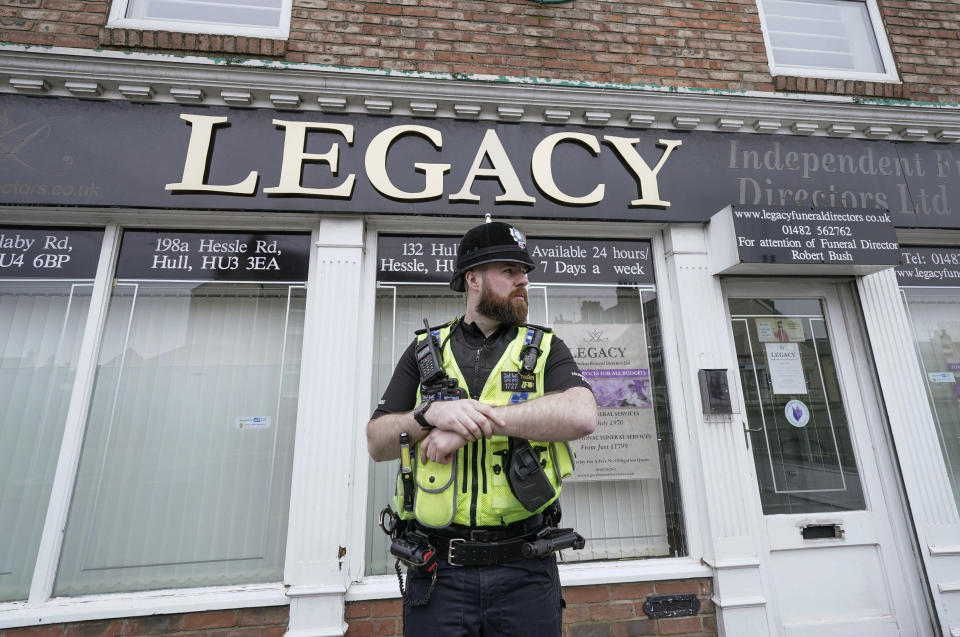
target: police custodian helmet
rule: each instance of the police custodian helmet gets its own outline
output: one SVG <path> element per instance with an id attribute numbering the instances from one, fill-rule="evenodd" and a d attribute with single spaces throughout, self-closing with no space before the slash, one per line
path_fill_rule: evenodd
<path id="1" fill-rule="evenodd" d="M 527 273 L 536 267 L 526 248 L 526 239 L 520 231 L 511 225 L 500 222 L 487 222 L 471 229 L 464 235 L 458 247 L 456 267 L 450 282 L 450 287 L 455 291 L 462 292 L 466 289 L 464 275 L 467 271 L 483 264 L 502 261 L 519 263 L 527 267 Z"/>

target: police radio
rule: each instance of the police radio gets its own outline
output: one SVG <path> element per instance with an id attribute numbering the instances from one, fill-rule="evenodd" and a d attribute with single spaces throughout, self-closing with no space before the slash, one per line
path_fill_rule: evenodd
<path id="1" fill-rule="evenodd" d="M 415 352 L 415 356 L 420 375 L 421 385 L 426 386 L 432 385 L 446 376 L 440 357 L 439 348 L 436 339 L 431 332 L 427 319 L 423 320 L 426 331 L 426 336 L 417 346 Z"/>

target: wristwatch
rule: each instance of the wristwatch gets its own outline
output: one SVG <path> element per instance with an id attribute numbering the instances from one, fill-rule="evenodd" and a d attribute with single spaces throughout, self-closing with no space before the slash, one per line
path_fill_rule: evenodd
<path id="1" fill-rule="evenodd" d="M 436 428 L 428 422 L 425 417 L 425 414 L 432 404 L 434 400 L 428 399 L 420 403 L 413 412 L 413 417 L 423 430 L 431 430 Z"/>

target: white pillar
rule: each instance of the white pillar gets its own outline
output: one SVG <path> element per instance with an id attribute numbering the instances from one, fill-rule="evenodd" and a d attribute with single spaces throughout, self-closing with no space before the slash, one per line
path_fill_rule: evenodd
<path id="1" fill-rule="evenodd" d="M 858 279 L 858 287 L 867 330 L 899 463 L 938 622 L 944 635 L 960 637 L 960 520 L 939 442 L 906 312 L 893 268 Z"/>
<path id="2" fill-rule="evenodd" d="M 370 336 L 359 332 L 363 257 L 363 220 L 339 217 L 322 219 L 311 258 L 307 298 L 300 387 L 284 579 L 291 602 L 288 637 L 344 636 L 347 626 L 344 620 L 344 596 L 349 582 L 348 541 L 356 438 L 355 429 L 363 417 L 357 412 L 357 381 L 359 340 Z"/>
<path id="3" fill-rule="evenodd" d="M 753 460 L 747 448 L 741 406 L 736 404 L 736 357 L 731 347 L 724 300 L 719 278 L 711 275 L 706 231 L 703 226 L 671 225 L 665 232 L 666 275 L 673 315 L 680 318 L 675 326 L 678 332 L 682 383 L 670 391 L 682 391 L 696 461 L 700 466 L 697 488 L 702 507 L 704 559 L 714 570 L 714 602 L 716 606 L 719 634 L 723 637 L 760 637 L 771 634 L 761 576 L 760 557 L 762 542 L 758 529 L 759 505 L 757 487 L 753 478 Z M 703 415 L 697 374 L 700 369 L 726 369 L 736 413 L 731 416 Z"/>

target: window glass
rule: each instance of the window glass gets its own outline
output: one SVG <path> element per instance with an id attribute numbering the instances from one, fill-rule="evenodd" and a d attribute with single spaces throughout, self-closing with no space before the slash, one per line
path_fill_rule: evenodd
<path id="1" fill-rule="evenodd" d="M 734 339 L 762 506 L 765 515 L 857 510 L 867 508 L 854 452 L 828 328 L 820 299 L 746 299 L 730 298 L 729 302 Z"/>
<path id="2" fill-rule="evenodd" d="M 216 33 L 270 37 L 284 36 L 289 24 L 290 3 L 282 0 L 128 0 L 123 18 L 141 23 L 146 27 L 158 23 L 170 30 L 205 33 Z"/>
<path id="3" fill-rule="evenodd" d="M 805 71 L 817 72 L 851 73 L 884 74 L 890 72 L 885 66 L 867 2 L 860 0 L 761 0 L 761 13 L 770 47 L 769 56 L 777 72 Z"/>
<path id="4" fill-rule="evenodd" d="M 78 352 L 92 287 L 90 283 L 0 281 L 0 404 L 4 405 L 4 416 L 0 421 L 0 528 L 5 539 L 0 546 L 0 601 L 27 598 L 54 475 L 76 368 Z"/>
<path id="5" fill-rule="evenodd" d="M 565 551 L 563 557 L 567 561 L 673 556 L 686 555 L 676 462 L 669 416 L 657 298 L 654 288 L 552 286 L 541 288 L 542 294 L 531 293 L 530 321 L 536 323 L 540 315 L 566 343 L 591 384 L 598 403 L 599 425 L 596 433 L 572 443 L 577 456 L 577 468 L 573 476 L 565 481 L 561 499 L 565 525 L 571 525 L 588 540 L 582 551 Z"/>
<path id="6" fill-rule="evenodd" d="M 57 596 L 134 590 L 282 580 L 305 305 L 307 235 L 271 235 L 147 232 L 127 232 L 124 237 L 104 332 L 81 458 L 55 588 Z"/>
<path id="7" fill-rule="evenodd" d="M 102 235 L 100 230 L 0 228 L 0 405 L 4 406 L 0 425 L 0 528 L 3 540 L 0 544 L 0 601 L 27 600 L 54 477 L 86 319 Z"/>
<path id="8" fill-rule="evenodd" d="M 578 459 L 574 476 L 564 481 L 561 499 L 564 526 L 572 526 L 588 540 L 584 551 L 564 551 L 565 561 L 601 560 L 686 555 L 675 452 L 670 424 L 656 292 L 654 285 L 583 285 L 556 283 L 545 285 L 530 284 L 528 321 L 552 327 L 569 348 L 593 386 L 600 405 L 600 426 L 592 436 L 572 443 Z M 464 298 L 444 285 L 381 284 L 377 291 L 371 413 L 388 383 L 396 362 L 426 317 L 433 326 L 463 314 Z M 628 241 L 616 246 L 569 241 L 557 246 L 547 240 L 530 239 L 530 250 L 539 265 L 530 278 L 558 278 L 554 258 L 561 254 L 572 272 L 579 272 L 578 258 L 591 265 L 582 271 L 592 273 L 593 262 L 605 269 L 627 257 Z M 397 462 L 369 464 L 368 520 L 393 498 Z M 388 537 L 373 526 L 367 534 L 366 574 L 392 573 L 395 560 L 388 553 Z M 396 248 L 398 259 L 380 259 L 392 266 L 405 255 L 419 254 L 415 243 Z M 636 262 L 639 252 L 629 251 L 636 272 L 649 272 L 649 261 Z M 402 270 L 391 278 L 411 282 L 410 270 Z M 440 268 L 437 279 L 448 278 L 452 268 Z M 634 242 L 645 247 L 642 259 L 649 259 L 649 243 Z M 426 254 L 455 252 L 431 251 L 427 245 Z M 385 246 L 381 238 L 381 258 Z"/>
<path id="9" fill-rule="evenodd" d="M 915 344 L 922 368 L 942 450 L 955 499 L 960 508 L 960 287 L 913 287 L 903 289 Z M 955 272 L 960 261 L 960 250 L 945 251 L 953 255 L 956 260 L 948 271 Z M 929 267 L 937 271 L 946 270 L 942 265 Z"/>

